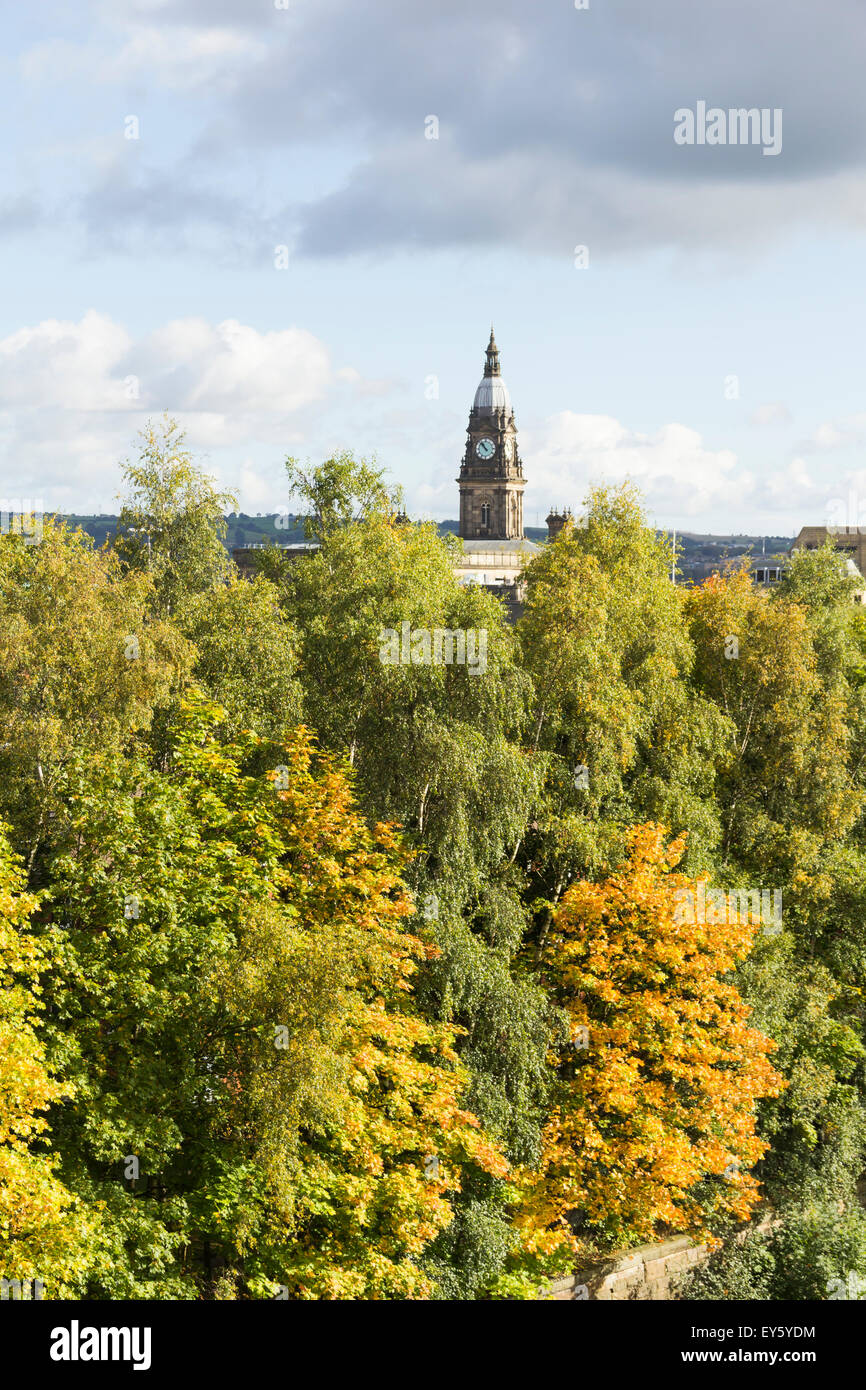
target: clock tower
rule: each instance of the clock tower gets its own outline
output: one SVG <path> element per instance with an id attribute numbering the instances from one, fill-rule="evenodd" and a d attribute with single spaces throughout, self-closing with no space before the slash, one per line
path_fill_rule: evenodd
<path id="1" fill-rule="evenodd" d="M 460 503 L 459 535 L 466 540 L 522 540 L 524 536 L 523 523 L 523 490 L 525 486 L 517 443 L 517 429 L 507 387 L 500 373 L 499 352 L 492 327 L 483 377 L 477 389 L 469 418 L 466 449 L 459 475 Z"/>

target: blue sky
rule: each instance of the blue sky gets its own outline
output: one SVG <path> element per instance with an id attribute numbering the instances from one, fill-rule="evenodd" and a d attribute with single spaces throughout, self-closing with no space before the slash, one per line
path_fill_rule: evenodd
<path id="1" fill-rule="evenodd" d="M 492 319 L 521 432 L 530 525 L 553 504 L 577 506 L 590 483 L 635 479 L 657 524 L 695 530 L 788 533 L 828 519 L 866 523 L 866 366 L 861 288 L 866 219 L 865 23 L 856 0 L 764 0 L 695 7 L 693 0 L 593 0 L 581 11 L 568 0 L 367 1 L 265 0 L 83 0 L 19 8 L 5 20 L 0 103 L 6 134 L 0 154 L 0 462 L 4 497 L 41 498 L 47 510 L 114 510 L 122 463 L 145 420 L 167 410 L 182 420 L 192 449 L 250 512 L 286 506 L 282 461 L 287 453 L 314 460 L 341 446 L 377 457 L 404 486 L 412 513 L 453 518 L 466 421 Z M 680 147 L 673 141 L 674 111 L 697 104 L 782 109 L 783 151 L 767 159 L 758 147 Z M 588 246 L 588 267 L 575 268 L 575 246 Z M 288 247 L 288 269 L 275 268 L 278 246 Z M 439 139 L 425 138 L 435 114 Z"/>

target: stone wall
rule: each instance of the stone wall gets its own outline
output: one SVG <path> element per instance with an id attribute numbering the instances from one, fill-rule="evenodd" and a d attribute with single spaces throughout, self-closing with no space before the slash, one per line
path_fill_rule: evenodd
<path id="1" fill-rule="evenodd" d="M 682 1236 L 664 1242 L 615 1253 L 584 1268 L 573 1275 L 554 1280 L 544 1298 L 558 1300 L 669 1300 L 675 1296 L 675 1285 L 678 1279 L 708 1258 L 708 1247 Z M 742 1228 L 735 1238 L 741 1242 L 751 1229 L 765 1233 L 781 1221 L 765 1206 L 756 1225 Z"/>
<path id="2" fill-rule="evenodd" d="M 555 1281 L 547 1297 L 556 1300 L 593 1299 L 606 1300 L 670 1300 L 675 1278 L 682 1275 L 707 1257 L 707 1246 L 697 1245 L 685 1236 L 656 1245 L 641 1247 L 616 1254 L 585 1268 L 578 1273 Z"/>

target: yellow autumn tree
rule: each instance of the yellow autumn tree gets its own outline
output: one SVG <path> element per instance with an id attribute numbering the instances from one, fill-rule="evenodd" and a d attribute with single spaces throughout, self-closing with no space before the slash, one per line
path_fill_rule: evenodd
<path id="1" fill-rule="evenodd" d="M 26 930 L 39 901 L 35 896 L 21 892 L 22 875 L 0 827 L 0 1278 L 43 1281 L 45 1298 L 67 1295 L 84 1266 L 89 1227 L 74 1199 L 54 1174 L 55 1162 L 40 1139 L 47 1127 L 45 1112 L 51 1104 L 69 1096 L 70 1091 L 51 1077 L 37 1028 L 39 1008 L 39 977 L 45 966 L 43 948 Z"/>
<path id="2" fill-rule="evenodd" d="M 285 751 L 285 787 L 253 798 L 255 831 L 277 851 L 272 898 L 249 902 L 240 918 L 237 955 L 214 972 L 210 986 L 231 1012 L 230 1037 L 241 1036 L 246 1020 L 278 1014 L 284 1029 L 283 1045 L 275 1051 L 272 1033 L 225 1056 L 231 1098 L 222 1111 L 235 1133 L 247 1137 L 265 1200 L 254 1236 L 244 1235 L 246 1282 L 254 1290 L 268 1287 L 263 1271 L 276 1268 L 292 1299 L 427 1298 L 435 1286 L 423 1263 L 424 1250 L 453 1221 L 453 1203 L 469 1165 L 491 1178 L 506 1178 L 509 1164 L 464 1103 L 469 1077 L 454 1048 L 459 1029 L 424 1019 L 412 995 L 417 963 L 437 950 L 406 927 L 416 908 L 398 873 L 406 855 L 394 826 L 378 823 L 370 830 L 357 809 L 351 784 L 332 758 L 317 754 L 303 728 Z"/>
<path id="3" fill-rule="evenodd" d="M 549 1228 L 578 1233 L 573 1248 L 649 1240 L 663 1231 L 704 1231 L 712 1210 L 745 1220 L 757 1202 L 759 1187 L 750 1170 L 768 1148 L 755 1132 L 755 1102 L 779 1093 L 784 1083 L 767 1058 L 775 1044 L 747 1023 L 749 1012 L 730 976 L 737 962 L 749 953 L 758 926 L 738 920 L 708 923 L 697 918 L 716 915 L 681 910 L 697 886 L 675 870 L 686 847 L 682 839 L 665 846 L 664 828 L 650 822 L 631 830 L 626 864 L 601 883 L 576 883 L 563 898 L 546 945 L 544 966 L 551 989 L 567 1011 L 571 1037 L 551 1059 L 558 1076 L 556 1103 L 546 1134 L 543 1165 L 529 1193 L 526 1212 Z"/>

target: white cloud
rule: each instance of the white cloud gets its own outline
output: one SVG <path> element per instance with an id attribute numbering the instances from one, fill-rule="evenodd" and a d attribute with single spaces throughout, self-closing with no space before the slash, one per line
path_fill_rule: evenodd
<path id="1" fill-rule="evenodd" d="M 847 432 L 840 431 L 836 426 L 828 423 L 823 423 L 815 430 L 811 440 L 813 447 L 817 450 L 828 450 L 845 445 L 849 438 Z"/>
<path id="2" fill-rule="evenodd" d="M 51 38 L 33 45 L 19 58 L 19 70 L 23 79 L 32 84 L 57 84 L 71 81 L 104 84 L 128 83 L 143 77 L 155 79 L 169 91 L 190 92 L 200 89 L 232 90 L 238 85 L 246 65 L 262 61 L 268 52 L 265 44 L 232 27 L 210 27 L 176 26 L 161 29 L 151 25 L 131 25 L 119 47 L 108 41 L 75 42 L 67 39 Z"/>
<path id="3" fill-rule="evenodd" d="M 866 414 L 858 413 L 838 421 L 821 422 L 801 447 L 805 452 L 826 452 L 861 444 L 866 436 Z"/>
<path id="4" fill-rule="evenodd" d="M 801 507 L 807 511 L 818 503 L 820 489 L 809 474 L 805 460 L 798 456 L 792 459 L 785 467 L 772 471 L 761 483 L 761 502 L 764 507 L 782 510 Z"/>
<path id="5" fill-rule="evenodd" d="M 652 435 L 640 434 L 610 416 L 582 415 L 567 411 L 550 417 L 540 433 L 525 432 L 522 453 L 532 460 L 527 497 L 527 512 L 557 504 L 579 506 L 591 485 L 631 480 L 641 488 L 651 512 L 692 516 L 741 501 L 754 490 L 754 479 L 748 471 L 739 468 L 733 451 L 707 449 L 698 431 L 678 423 L 668 423 Z"/>
<path id="6" fill-rule="evenodd" d="M 109 510 L 120 479 L 118 461 L 134 450 L 135 435 L 148 419 L 168 411 L 182 423 L 193 451 L 207 451 L 207 463 L 231 487 L 248 488 L 255 502 L 280 495 L 282 457 L 307 437 L 311 413 L 329 393 L 362 393 L 366 384 L 357 372 L 347 384 L 332 370 L 328 348 L 312 334 L 297 327 L 266 333 L 232 319 L 214 325 L 202 318 L 175 319 L 137 340 L 109 316 L 91 310 L 78 322 L 50 320 L 21 329 L 0 340 L 0 468 L 8 492 L 43 496 L 49 510 L 80 510 L 97 505 Z M 259 451 L 263 458 L 237 465 L 235 451 Z"/>
<path id="7" fill-rule="evenodd" d="M 242 510 L 252 514 L 273 512 L 274 508 L 274 479 L 268 472 L 259 470 L 250 458 L 241 461 L 238 485 L 238 491 L 243 500 Z"/>
<path id="8" fill-rule="evenodd" d="M 761 427 L 776 424 L 788 423 L 791 418 L 790 412 L 785 404 L 781 402 L 768 402 L 757 407 L 749 417 L 749 423 Z"/>
<path id="9" fill-rule="evenodd" d="M 120 462 L 136 452 L 136 433 L 165 410 L 180 420 L 194 454 L 249 511 L 266 511 L 286 503 L 283 460 L 288 453 L 321 458 L 341 446 L 376 454 L 405 490 L 412 513 L 457 516 L 456 470 L 466 417 L 424 399 L 409 384 L 366 379 L 352 364 L 334 366 L 326 344 L 299 326 L 268 332 L 230 318 L 216 324 L 200 316 L 172 320 L 136 337 L 112 317 L 92 310 L 77 321 L 48 320 L 21 328 L 0 340 L 0 469 L 6 494 L 43 498 L 48 509 L 62 511 L 113 510 L 121 479 Z M 527 482 L 526 513 L 528 525 L 556 504 L 579 508 L 592 484 L 632 481 L 642 490 L 649 515 L 660 523 L 726 532 L 747 511 L 752 527 L 790 533 L 806 522 L 824 520 L 832 501 L 866 493 L 863 475 L 823 465 L 810 472 L 808 451 L 753 473 L 730 448 L 712 448 L 695 428 L 671 421 L 652 433 L 639 432 L 615 417 L 562 411 L 520 430 Z M 866 416 L 852 415 L 836 425 L 819 427 L 812 438 L 831 448 L 836 436 L 866 434 Z"/>
<path id="10" fill-rule="evenodd" d="M 79 410 L 123 409 L 125 400 L 123 378 L 117 369 L 132 345 L 127 331 L 105 315 L 90 310 L 79 323 L 51 319 L 19 330 L 0 341 L 0 408 L 23 407 L 58 407 Z"/>
<path id="11" fill-rule="evenodd" d="M 223 88 L 236 86 L 245 64 L 262 60 L 268 51 L 266 45 L 235 29 L 210 27 L 199 30 L 178 26 L 169 30 L 146 27 L 137 29 L 119 54 L 114 72 L 114 80 L 127 80 L 131 77 L 158 71 L 161 83 L 172 90 L 186 91 L 201 87 L 212 89 L 216 82 Z"/>
<path id="12" fill-rule="evenodd" d="M 166 408 L 231 413 L 265 411 L 291 413 L 308 402 L 320 399 L 333 379 L 327 348 L 309 332 L 294 328 L 263 333 L 232 319 L 213 326 L 204 319 L 174 320 L 149 335 L 130 355 L 130 362 L 140 371 L 150 403 L 163 398 Z"/>
<path id="13" fill-rule="evenodd" d="M 831 473 L 822 465 L 815 475 L 810 473 L 807 460 L 797 455 L 783 467 L 774 470 L 763 479 L 753 499 L 753 513 L 755 517 L 763 516 L 768 526 L 775 517 L 789 534 L 796 533 L 802 525 L 831 525 L 856 526 L 866 524 L 866 470 L 850 470 Z M 754 530 L 760 524 L 756 520 Z"/>
<path id="14" fill-rule="evenodd" d="M 150 408 L 218 414 L 267 412 L 290 413 L 322 397 L 335 378 L 326 346 L 309 332 L 295 328 L 262 333 L 233 319 L 213 325 L 201 317 L 173 320 L 136 342 L 123 327 L 104 314 L 89 310 L 79 322 L 52 320 L 21 329 L 0 340 L 0 408 L 41 407 L 86 410 L 137 410 Z M 360 372 L 350 378 L 364 389 Z"/>

